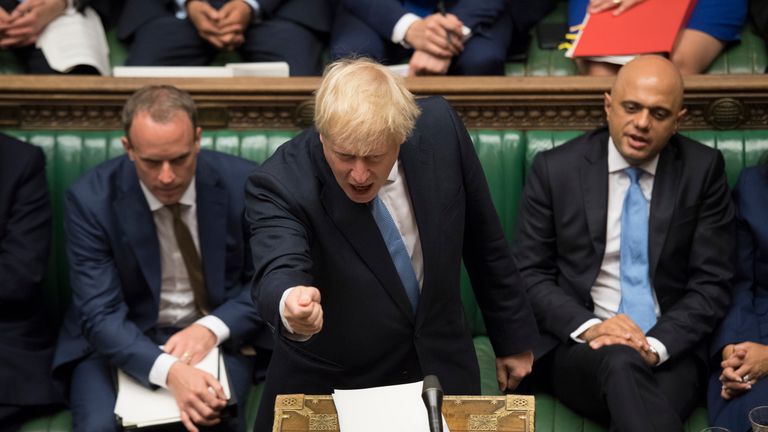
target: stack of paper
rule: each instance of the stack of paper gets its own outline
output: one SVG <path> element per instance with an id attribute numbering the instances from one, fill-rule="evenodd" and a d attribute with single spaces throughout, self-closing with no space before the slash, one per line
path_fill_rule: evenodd
<path id="1" fill-rule="evenodd" d="M 113 75 L 116 77 L 229 77 L 248 76 L 271 77 L 289 77 L 289 65 L 285 62 L 259 62 L 257 63 L 229 63 L 224 66 L 120 66 L 113 68 Z"/>
<path id="2" fill-rule="evenodd" d="M 168 389 L 160 388 L 154 390 L 147 388 L 121 370 L 118 370 L 118 394 L 114 412 L 124 427 L 143 427 L 178 422 L 180 421 L 180 413 L 174 397 Z M 209 373 L 218 379 L 224 390 L 226 397 L 230 399 L 231 395 L 223 359 L 219 354 L 219 348 L 214 348 L 208 354 L 196 367 Z"/>
<path id="3" fill-rule="evenodd" d="M 429 431 L 427 412 L 421 397 L 423 381 L 414 383 L 356 390 L 334 390 L 333 398 L 339 421 L 339 428 L 341 432 L 425 432 Z M 443 418 L 443 432 L 449 432 L 448 426 Z"/>

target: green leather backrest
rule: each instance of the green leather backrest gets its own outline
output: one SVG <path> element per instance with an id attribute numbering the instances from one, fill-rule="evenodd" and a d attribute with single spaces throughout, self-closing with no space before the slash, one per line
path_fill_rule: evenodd
<path id="1" fill-rule="evenodd" d="M 121 132 L 62 132 L 8 131 L 13 135 L 42 147 L 47 157 L 47 172 L 54 212 L 54 237 L 47 289 L 48 304 L 54 317 L 61 317 L 69 300 L 68 267 L 64 250 L 63 213 L 63 200 L 65 189 L 87 169 L 109 158 L 122 154 Z M 508 239 L 513 241 L 517 218 L 517 209 L 527 170 L 537 153 L 551 148 L 579 135 L 579 131 L 520 131 L 476 130 L 470 132 L 486 175 L 493 200 Z M 768 131 L 697 131 L 685 132 L 690 137 L 721 150 L 725 158 L 729 184 L 734 184 L 742 167 L 756 164 L 762 154 L 768 150 Z M 201 143 L 202 147 L 241 156 L 259 162 L 265 160 L 276 148 L 295 134 L 296 130 L 268 131 L 241 131 L 219 130 L 205 132 Z M 464 303 L 467 321 L 473 335 L 485 335 L 486 331 L 482 316 L 475 300 L 466 272 L 462 271 L 462 299 Z"/>
<path id="2" fill-rule="evenodd" d="M 42 148 L 46 156 L 46 172 L 51 195 L 54 222 L 51 258 L 46 285 L 46 298 L 49 315 L 55 319 L 61 319 L 69 301 L 70 294 L 68 276 L 68 264 L 65 252 L 65 239 L 63 226 L 64 202 L 64 194 L 69 185 L 88 169 L 101 162 L 124 153 L 120 138 L 123 133 L 119 131 L 109 132 L 73 131 L 62 132 L 40 131 L 5 131 L 8 133 Z M 202 147 L 237 155 L 259 162 L 271 155 L 278 146 L 292 137 L 296 131 L 258 131 L 250 132 L 214 131 L 204 133 L 201 142 Z"/>

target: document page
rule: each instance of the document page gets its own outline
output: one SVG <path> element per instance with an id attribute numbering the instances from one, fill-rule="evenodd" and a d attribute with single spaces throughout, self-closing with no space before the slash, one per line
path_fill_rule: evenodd
<path id="1" fill-rule="evenodd" d="M 66 12 L 49 23 L 42 32 L 36 44 L 42 51 L 47 61 L 53 69 L 62 72 L 67 72 L 77 65 L 89 65 L 97 69 L 101 74 L 106 76 L 110 75 L 109 51 L 103 26 L 97 13 L 91 8 L 86 8 L 82 15 L 70 7 Z"/>
<path id="2" fill-rule="evenodd" d="M 341 432 L 429 432 L 427 412 L 421 397 L 423 382 L 419 381 L 414 383 L 355 390 L 335 390 L 332 396 L 336 407 Z M 443 431 L 449 432 L 447 425 L 443 418 Z"/>
<path id="3" fill-rule="evenodd" d="M 118 370 L 118 394 L 114 412 L 121 420 L 123 427 L 142 427 L 176 422 L 180 421 L 180 413 L 173 395 L 166 388 L 158 388 L 154 390 L 145 387 L 133 378 L 121 370 Z M 222 385 L 227 398 L 231 397 L 223 360 L 219 355 L 219 348 L 214 348 L 209 353 L 196 367 L 209 373 L 218 379 Z"/>

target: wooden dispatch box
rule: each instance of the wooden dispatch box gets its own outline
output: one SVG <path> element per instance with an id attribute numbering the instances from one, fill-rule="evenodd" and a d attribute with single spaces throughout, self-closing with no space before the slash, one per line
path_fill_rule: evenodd
<path id="1" fill-rule="evenodd" d="M 517 432 L 534 432 L 535 402 L 533 396 L 513 395 L 503 396 L 444 396 L 442 411 L 451 432 L 484 431 Z M 332 396 L 323 395 L 286 394 L 276 396 L 273 432 L 339 431 L 338 419 Z"/>

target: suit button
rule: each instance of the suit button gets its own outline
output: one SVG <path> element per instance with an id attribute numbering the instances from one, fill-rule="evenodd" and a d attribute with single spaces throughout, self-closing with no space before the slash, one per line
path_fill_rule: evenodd
<path id="1" fill-rule="evenodd" d="M 401 373 L 402 376 L 408 376 L 409 374 L 407 370 L 403 370 Z"/>

